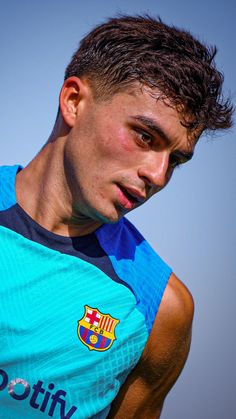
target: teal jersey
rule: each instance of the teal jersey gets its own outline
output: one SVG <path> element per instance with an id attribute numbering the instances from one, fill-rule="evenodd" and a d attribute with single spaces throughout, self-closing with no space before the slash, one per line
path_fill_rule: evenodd
<path id="1" fill-rule="evenodd" d="M 5 419 L 63 418 L 62 419 L 107 418 L 111 404 L 128 375 L 139 361 L 154 322 L 171 270 L 152 249 L 146 241 L 129 221 L 124 218 L 114 224 L 105 224 L 89 235 L 74 238 L 60 236 L 48 231 L 31 219 L 16 202 L 15 187 L 15 177 L 21 166 L 2 166 L 0 170 L 0 293 L 1 297 L 0 312 L 0 418 Z"/>

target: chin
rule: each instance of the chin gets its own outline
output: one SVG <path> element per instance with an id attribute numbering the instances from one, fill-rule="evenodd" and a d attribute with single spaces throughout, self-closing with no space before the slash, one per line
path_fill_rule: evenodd
<path id="1" fill-rule="evenodd" d="M 112 209 L 114 210 L 109 212 L 107 211 L 102 211 L 100 213 L 98 209 L 96 212 L 96 216 L 93 218 L 96 219 L 98 221 L 103 223 L 104 224 L 110 224 L 117 223 L 123 216 L 122 212 L 116 209 Z"/>
<path id="2" fill-rule="evenodd" d="M 117 216 L 112 215 L 110 216 L 106 215 L 102 215 L 99 217 L 99 221 L 103 223 L 104 224 L 110 224 L 117 223 L 122 217 L 122 215 L 115 215 Z"/>

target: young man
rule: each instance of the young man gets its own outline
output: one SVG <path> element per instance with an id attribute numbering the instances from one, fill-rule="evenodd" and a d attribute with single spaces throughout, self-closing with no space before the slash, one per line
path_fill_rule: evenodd
<path id="1" fill-rule="evenodd" d="M 124 218 L 125 214 L 144 203 L 167 184 L 176 166 L 191 159 L 195 145 L 203 131 L 231 127 L 232 106 L 221 98 L 222 75 L 216 69 L 213 61 L 215 50 L 208 49 L 187 33 L 148 17 L 125 17 L 111 20 L 92 31 L 81 43 L 66 71 L 65 80 L 61 90 L 58 116 L 51 136 L 37 156 L 23 169 L 19 166 L 0 168 L 0 246 L 2 351 L 0 370 L 0 413 L 5 419 L 42 417 L 69 418 L 156 418 L 160 416 L 165 397 L 180 373 L 186 360 L 190 346 L 193 303 L 190 293 L 170 269 L 151 248 L 137 230 Z"/>

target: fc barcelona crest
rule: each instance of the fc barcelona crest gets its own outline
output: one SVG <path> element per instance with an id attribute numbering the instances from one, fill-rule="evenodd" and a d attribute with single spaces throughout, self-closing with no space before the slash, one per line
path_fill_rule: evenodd
<path id="1" fill-rule="evenodd" d="M 78 322 L 78 336 L 82 343 L 87 346 L 90 350 L 103 351 L 108 350 L 116 339 L 115 334 L 115 328 L 119 322 L 119 320 L 114 318 L 108 314 L 101 313 L 97 308 L 93 308 L 85 305 L 85 311 L 84 315 Z"/>

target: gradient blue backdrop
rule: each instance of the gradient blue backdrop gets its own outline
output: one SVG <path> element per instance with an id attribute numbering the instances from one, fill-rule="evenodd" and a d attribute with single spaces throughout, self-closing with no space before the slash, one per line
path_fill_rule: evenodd
<path id="1" fill-rule="evenodd" d="M 199 143 L 193 161 L 176 172 L 167 188 L 143 207 L 134 212 L 130 217 L 154 247 L 187 285 L 194 295 L 196 306 L 192 349 L 184 371 L 166 401 L 162 419 L 236 419 L 235 398 L 235 381 L 236 375 L 235 356 L 236 352 L 235 321 L 236 270 L 234 260 L 236 237 L 235 215 L 236 211 L 235 189 L 236 181 L 234 165 L 236 152 L 235 129 L 218 135 L 213 139 L 204 137 Z M 58 105 L 58 95 L 63 78 L 64 69 L 77 46 L 80 38 L 96 24 L 118 12 L 133 13 L 147 12 L 161 17 L 165 21 L 190 30 L 202 40 L 218 45 L 217 63 L 225 75 L 225 89 L 226 95 L 230 89 L 234 102 L 236 93 L 235 50 L 236 33 L 235 28 L 236 7 L 234 0 L 201 0 L 197 2 L 184 0 L 96 0 L 79 1 L 43 0 L 1 1 L 0 16 L 1 64 L 0 70 L 1 90 L 0 115 L 1 121 L 0 164 L 27 163 L 45 142 L 52 128 Z"/>

